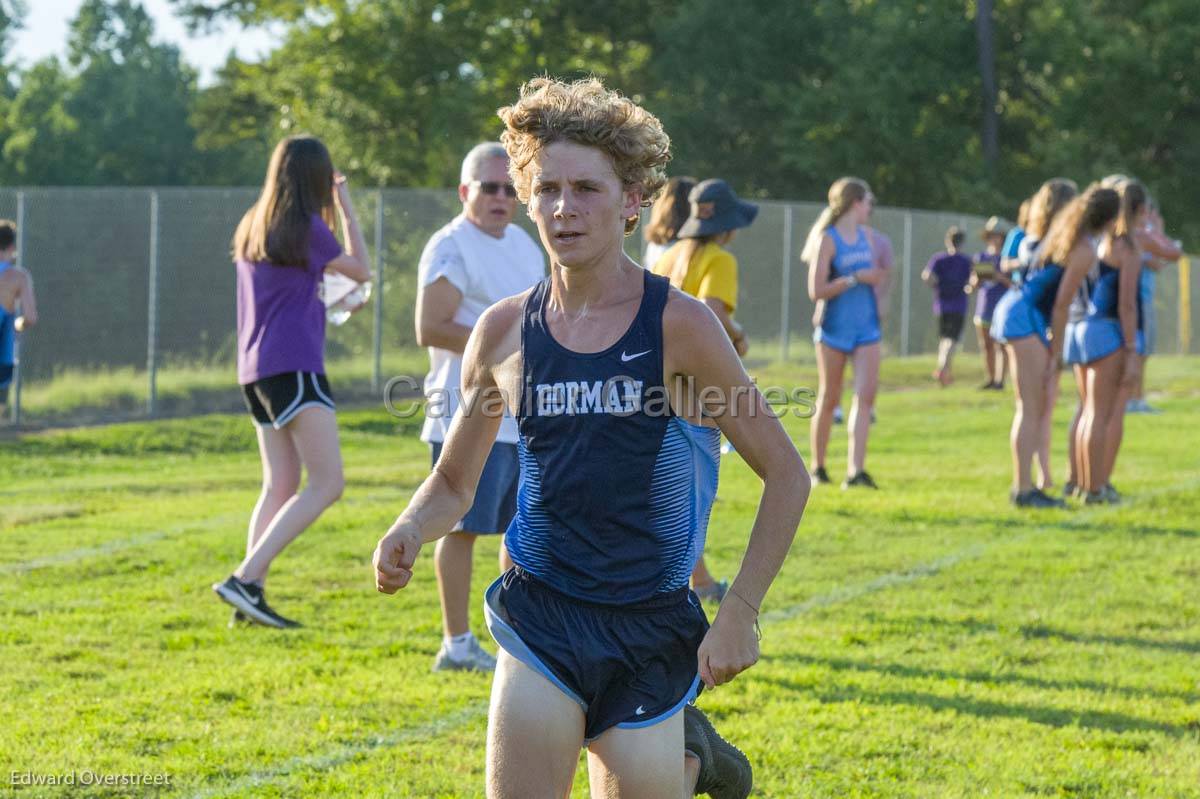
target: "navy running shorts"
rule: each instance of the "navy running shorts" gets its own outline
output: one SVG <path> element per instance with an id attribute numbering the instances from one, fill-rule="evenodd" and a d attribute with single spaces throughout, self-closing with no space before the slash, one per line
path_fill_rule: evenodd
<path id="1" fill-rule="evenodd" d="M 290 372 L 264 378 L 241 387 L 246 405 L 257 424 L 281 429 L 294 419 L 299 412 L 309 407 L 319 406 L 334 410 L 335 406 L 329 384 L 324 374 L 309 372 Z"/>
<path id="2" fill-rule="evenodd" d="M 477 487 L 473 505 L 461 521 L 454 529 L 475 534 L 503 534 L 516 514 L 518 484 L 520 474 L 517 444 L 496 442 L 493 446 L 486 462 Z M 437 463 L 443 446 L 442 442 L 430 442 L 432 466 Z"/>
<path id="3" fill-rule="evenodd" d="M 556 591 L 518 566 L 508 571 L 486 591 L 485 614 L 490 631 L 500 648 L 542 675 L 580 705 L 585 715 L 585 744 L 592 741 L 611 728 L 638 728 L 660 723 L 681 710 L 699 691 L 697 652 L 709 625 L 696 595 L 685 586 L 636 604 L 612 606 L 583 602 Z"/>

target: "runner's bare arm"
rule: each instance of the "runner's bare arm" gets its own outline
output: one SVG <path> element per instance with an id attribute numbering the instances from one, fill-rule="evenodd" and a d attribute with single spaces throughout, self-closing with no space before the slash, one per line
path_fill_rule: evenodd
<path id="1" fill-rule="evenodd" d="M 22 280 L 17 297 L 20 304 L 20 310 L 22 322 L 22 328 L 36 324 L 38 320 L 38 312 L 32 277 L 28 271 L 22 268 L 20 272 Z"/>
<path id="2" fill-rule="evenodd" d="M 791 545 L 809 495 L 810 479 L 806 468 L 784 428 L 750 378 L 717 320 L 704 306 L 673 290 L 664 315 L 664 329 L 670 331 L 664 359 L 668 374 L 693 378 L 697 397 L 746 462 L 763 481 L 763 493 L 740 569 L 700 650 L 700 675 L 710 687 L 725 682 L 756 662 L 758 651 L 753 625 L 766 592 L 779 571 Z"/>
<path id="3" fill-rule="evenodd" d="M 391 594 L 404 587 L 412 577 L 412 568 L 421 546 L 446 535 L 471 507 L 480 476 L 497 434 L 505 407 L 504 393 L 497 381 L 498 370 L 513 356 L 513 327 L 517 327 L 516 339 L 518 347 L 522 297 L 505 299 L 488 309 L 479 319 L 468 341 L 463 360 L 463 391 L 459 412 L 452 423 L 439 458 L 431 473 L 418 489 L 409 504 L 377 545 L 373 560 L 378 591 Z"/>

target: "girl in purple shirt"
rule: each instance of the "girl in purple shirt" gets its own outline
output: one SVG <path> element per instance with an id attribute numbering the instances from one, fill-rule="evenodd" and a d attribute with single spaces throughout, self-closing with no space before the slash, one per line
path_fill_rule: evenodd
<path id="1" fill-rule="evenodd" d="M 233 243 L 237 285 L 238 380 L 248 409 L 256 423 L 264 485 L 249 522 L 246 558 L 226 580 L 212 586 L 220 598 L 235 608 L 234 621 L 249 621 L 280 628 L 300 625 L 276 613 L 266 602 L 263 585 L 272 560 L 342 494 L 344 482 L 332 394 L 324 373 L 325 308 L 320 294 L 325 271 L 336 272 L 363 283 L 370 279 L 365 243 L 351 203 L 346 179 L 334 170 L 328 150 L 321 141 L 306 135 L 281 140 L 271 158 L 262 192 L 238 226 Z M 339 216 L 346 249 L 344 253 L 329 226 Z M 306 487 L 298 493 L 302 467 L 309 473 Z"/>

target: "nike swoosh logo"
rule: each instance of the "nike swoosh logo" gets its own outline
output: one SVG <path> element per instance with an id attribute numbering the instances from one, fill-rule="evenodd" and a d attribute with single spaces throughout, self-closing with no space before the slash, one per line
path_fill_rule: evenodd
<path id="1" fill-rule="evenodd" d="M 257 607 L 261 598 L 262 597 L 252 597 L 244 591 L 240 585 L 235 584 L 234 586 L 237 590 L 248 602 Z"/>
<path id="2" fill-rule="evenodd" d="M 646 712 L 643 705 L 639 705 L 635 711 L 635 715 L 639 716 L 644 714 Z"/>
<path id="3" fill-rule="evenodd" d="M 630 355 L 628 355 L 623 351 L 621 354 L 621 362 L 628 362 L 647 354 L 653 350 L 648 350 Z"/>

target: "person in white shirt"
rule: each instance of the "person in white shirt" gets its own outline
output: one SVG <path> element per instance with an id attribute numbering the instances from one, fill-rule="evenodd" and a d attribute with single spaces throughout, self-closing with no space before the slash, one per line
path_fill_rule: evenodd
<path id="1" fill-rule="evenodd" d="M 522 293 L 546 276 L 542 251 L 528 234 L 512 223 L 517 202 L 516 193 L 508 173 L 508 156 L 500 143 L 482 143 L 473 148 L 463 161 L 458 192 L 464 211 L 430 237 L 419 262 L 416 328 L 418 344 L 429 348 L 430 370 L 423 385 L 428 404 L 421 439 L 430 444 L 435 464 L 460 400 L 462 356 L 471 330 L 483 311 L 502 298 Z M 519 468 L 517 450 L 518 433 L 515 421 L 506 413 L 485 467 L 473 506 L 452 534 L 439 540 L 433 556 L 443 614 L 443 643 L 435 659 L 433 670 L 494 670 L 495 658 L 483 649 L 469 628 L 468 613 L 474 541 L 478 535 L 503 535 L 515 513 Z M 501 572 L 512 566 L 502 542 L 500 552 Z"/>

